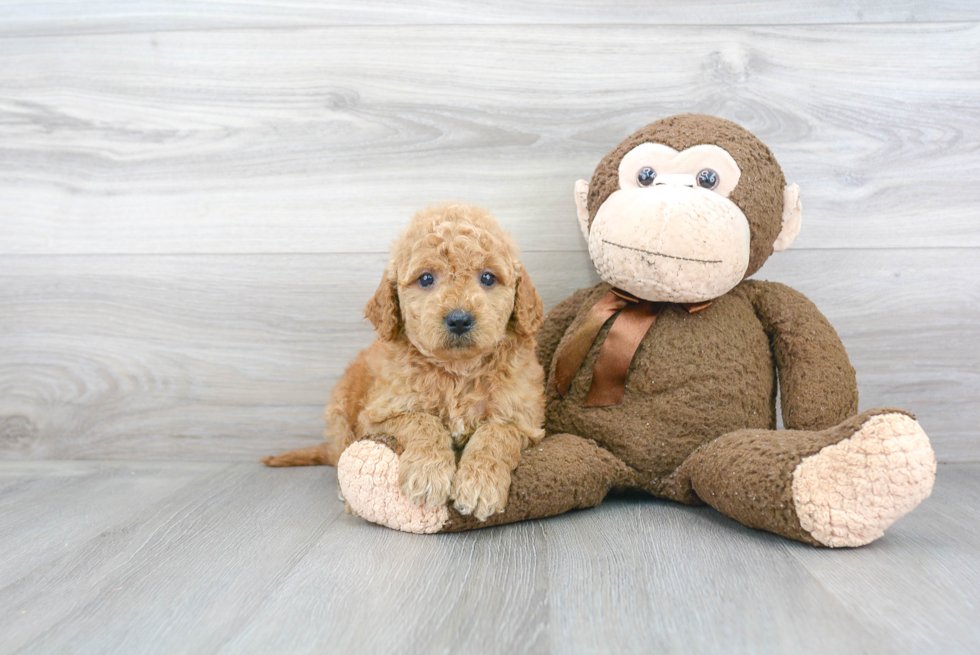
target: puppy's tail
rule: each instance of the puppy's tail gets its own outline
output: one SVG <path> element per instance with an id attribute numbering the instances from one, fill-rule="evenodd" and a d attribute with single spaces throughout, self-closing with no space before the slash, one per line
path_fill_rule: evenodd
<path id="1" fill-rule="evenodd" d="M 292 450 L 279 455 L 265 457 L 260 461 L 271 467 L 282 467 L 324 465 L 336 466 L 338 457 L 332 442 L 325 442 L 315 446 Z"/>

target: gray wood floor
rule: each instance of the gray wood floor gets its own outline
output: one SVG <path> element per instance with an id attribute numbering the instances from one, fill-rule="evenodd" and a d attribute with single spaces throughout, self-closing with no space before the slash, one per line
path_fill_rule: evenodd
<path id="1" fill-rule="evenodd" d="M 0 462 L 0 653 L 602 653 L 976 653 L 980 647 L 980 464 L 941 465 L 934 495 L 871 546 L 854 550 L 816 549 L 742 527 L 707 508 L 690 508 L 637 496 L 615 498 L 595 509 L 546 520 L 454 535 L 416 536 L 375 527 L 343 512 L 332 467 L 274 470 L 252 463 Z"/>

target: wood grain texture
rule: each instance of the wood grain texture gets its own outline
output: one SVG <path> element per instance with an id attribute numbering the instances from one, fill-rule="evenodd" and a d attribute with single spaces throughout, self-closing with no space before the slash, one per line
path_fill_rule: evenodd
<path id="1" fill-rule="evenodd" d="M 114 494 L 139 494 L 154 478 L 146 464 L 34 463 L 29 473 L 21 463 L 0 462 L 0 503 L 21 505 L 37 517 L 36 525 L 20 522 L 3 528 L 11 541 L 36 541 L 39 526 L 82 523 L 89 534 L 0 586 L 0 653 L 126 652 L 135 655 L 182 652 L 236 653 L 611 653 L 615 652 L 702 653 L 973 653 L 979 637 L 973 611 L 980 601 L 977 502 L 980 498 L 980 465 L 942 465 L 933 496 L 871 546 L 853 550 L 820 550 L 741 526 L 706 507 L 692 508 L 637 495 L 614 497 L 597 508 L 545 520 L 459 534 L 420 536 L 389 531 L 343 513 L 332 467 L 271 470 L 256 464 L 216 465 L 209 474 L 196 464 L 175 464 L 158 472 L 163 485 L 183 466 L 190 481 L 129 516 L 65 514 L 59 494 L 22 494 L 26 484 L 53 489 L 82 477 L 93 482 L 76 488 L 77 504 L 112 504 Z M 127 489 L 125 470 L 131 466 L 135 477 Z"/>
<path id="2" fill-rule="evenodd" d="M 980 586 L 980 487 L 977 483 L 980 468 L 973 466 L 940 466 L 933 495 L 903 521 L 902 529 L 870 547 L 841 553 L 839 558 L 828 552 L 806 552 L 794 548 L 793 554 L 812 576 L 839 598 L 846 612 L 881 636 L 880 642 L 896 652 L 939 653 L 947 649 L 965 652 L 975 650 L 980 642 L 980 622 L 962 619 L 960 613 L 966 608 L 976 611 Z M 923 609 L 905 614 L 911 606 Z"/>
<path id="3" fill-rule="evenodd" d="M 62 653 L 74 651 L 82 640 L 92 640 L 88 652 L 215 652 L 237 625 L 246 620 L 284 573 L 301 560 L 330 524 L 343 516 L 343 505 L 336 500 L 336 482 L 326 483 L 334 473 L 323 468 L 300 471 L 284 486 L 281 477 L 255 474 L 261 465 L 248 465 L 219 471 L 126 519 L 111 522 L 104 533 L 3 588 L 0 594 L 0 631 L 4 636 L 2 648 L 14 651 L 29 644 L 28 651 Z M 330 499 L 329 511 L 320 511 Z"/>
<path id="4" fill-rule="evenodd" d="M 763 273 L 810 294 L 838 328 L 859 372 L 863 406 L 897 405 L 916 412 L 947 462 L 980 459 L 980 359 L 976 348 L 980 186 L 969 181 L 980 176 L 980 17 L 975 2 L 723 3 L 705 0 L 638 13 L 636 2 L 610 7 L 592 3 L 360 3 L 50 3 L 0 2 L 0 457 L 252 459 L 281 447 L 318 441 L 322 403 L 347 361 L 372 338 L 359 315 L 383 264 L 388 244 L 412 212 L 433 200 L 456 198 L 486 204 L 512 229 L 548 305 L 596 280 L 574 218 L 570 187 L 631 130 L 660 116 L 694 109 L 735 119 L 760 134 L 804 191 L 804 229 L 795 252 L 774 259 Z M 969 22 L 880 23 L 909 20 Z"/>
<path id="5" fill-rule="evenodd" d="M 627 0 L 551 0 L 532 2 L 517 0 L 473 0 L 458 3 L 450 0 L 372 1 L 266 0 L 259 2 L 225 2 L 185 0 L 130 2 L 123 0 L 103 0 L 83 3 L 70 1 L 35 3 L 23 0 L 0 1 L 0 37 L 70 34 L 242 28 L 259 29 L 342 25 L 439 24 L 613 24 L 704 25 L 959 21 L 980 19 L 980 7 L 969 0 L 862 0 L 856 1 L 820 0 L 803 3 L 791 0 L 688 0 L 684 2 Z"/>
<path id="6" fill-rule="evenodd" d="M 80 462 L 4 462 L 0 475 L 0 590 L 36 568 L 99 536 L 106 527 L 170 495 L 196 478 L 221 469 L 228 465 L 196 463 Z"/>
<path id="7" fill-rule="evenodd" d="M 696 110 L 738 120 L 775 150 L 790 180 L 802 184 L 806 209 L 799 248 L 980 247 L 976 219 L 980 186 L 970 183 L 980 175 L 980 25 L 974 23 L 748 27 L 580 26 L 356 26 L 311 29 L 225 30 L 0 39 L 0 254 L 381 252 L 412 211 L 446 197 L 482 203 L 507 222 L 526 251 L 582 250 L 570 195 L 575 179 L 588 178 L 600 157 L 627 134 L 654 118 Z"/>
<path id="8" fill-rule="evenodd" d="M 783 549 L 795 547 L 771 535 L 747 529 L 708 508 L 693 508 L 639 497 L 611 501 L 576 517 L 574 521 L 557 521 L 550 533 L 552 543 L 560 544 L 550 563 L 550 580 L 559 583 L 550 589 L 556 652 L 761 653 L 875 653 L 874 633 L 839 606 L 833 595 L 823 588 Z"/>
<path id="9" fill-rule="evenodd" d="M 251 460 L 283 448 L 318 442 L 322 429 L 321 411 L 330 389 L 348 361 L 374 338 L 361 310 L 374 290 L 387 258 L 383 255 L 0 257 L 0 457 Z M 904 250 L 789 251 L 774 256 L 756 277 L 784 282 L 809 295 L 837 328 L 858 372 L 862 407 L 899 406 L 918 414 L 942 461 L 980 460 L 980 353 L 975 346 L 980 339 L 980 253 L 975 249 Z M 548 306 L 596 280 L 586 253 L 526 253 L 523 259 Z"/>
<path id="10" fill-rule="evenodd" d="M 342 516 L 333 532 L 315 546 L 300 566 L 296 566 L 220 653 L 257 652 L 317 653 L 317 644 L 329 643 L 332 653 L 542 653 L 551 651 L 548 560 L 548 527 L 533 522 L 501 530 L 478 531 L 466 536 L 444 535 L 435 539 L 399 533 L 368 524 L 353 516 Z"/>
<path id="11" fill-rule="evenodd" d="M 254 459 L 296 441 L 316 442 L 322 432 L 322 409 L 330 389 L 352 357 L 374 338 L 362 310 L 380 280 L 387 256 L 366 255 L 123 257 L 11 257 L 0 263 L 0 407 L 0 449 L 5 457 L 90 458 L 163 458 Z M 543 295 L 552 305 L 576 287 L 592 284 L 595 276 L 584 253 L 539 253 L 523 258 Z"/>

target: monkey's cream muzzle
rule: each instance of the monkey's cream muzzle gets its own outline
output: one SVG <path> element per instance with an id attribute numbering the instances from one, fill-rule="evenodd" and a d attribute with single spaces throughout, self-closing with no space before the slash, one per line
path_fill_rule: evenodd
<path id="1" fill-rule="evenodd" d="M 589 252 L 599 274 L 605 281 L 640 298 L 657 302 L 701 302 L 721 296 L 742 281 L 750 259 L 750 230 L 747 219 L 738 207 L 723 195 L 694 186 L 694 175 L 686 174 L 660 175 L 650 187 L 621 189 L 610 195 L 596 214 L 589 233 Z"/>

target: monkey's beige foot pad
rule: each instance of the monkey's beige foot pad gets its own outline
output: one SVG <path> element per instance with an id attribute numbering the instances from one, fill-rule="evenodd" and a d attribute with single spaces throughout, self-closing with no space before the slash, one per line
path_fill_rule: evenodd
<path id="1" fill-rule="evenodd" d="M 439 532 L 448 519 L 448 511 L 445 506 L 434 509 L 412 505 L 402 493 L 399 486 L 399 458 L 390 448 L 371 440 L 363 440 L 350 445 L 344 450 L 337 464 L 338 478 L 343 495 L 353 512 L 368 521 L 401 531 L 422 534 Z"/>
<path id="2" fill-rule="evenodd" d="M 832 547 L 854 547 L 864 545 L 882 536 L 885 529 L 914 508 L 931 493 L 936 471 L 936 460 L 927 436 L 914 418 L 901 413 L 887 413 L 872 416 L 850 437 L 802 460 L 793 473 L 792 494 L 801 527 L 822 544 Z"/>

